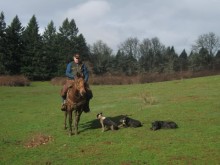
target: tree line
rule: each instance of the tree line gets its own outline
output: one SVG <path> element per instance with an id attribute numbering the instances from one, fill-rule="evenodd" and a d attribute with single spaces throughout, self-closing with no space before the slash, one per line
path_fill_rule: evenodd
<path id="1" fill-rule="evenodd" d="M 53 21 L 49 22 L 49 23 L 42 34 L 39 33 L 39 28 L 36 16 L 34 14 L 25 28 L 23 27 L 17 15 L 15 16 L 10 25 L 6 26 L 4 13 L 1 11 L 0 18 L 0 75 L 24 75 L 33 80 L 48 80 L 54 77 L 60 76 L 64 76 L 66 65 L 72 58 L 73 52 L 78 52 L 81 54 L 83 61 L 87 62 L 91 73 L 98 75 L 102 75 L 106 73 L 121 75 L 133 75 L 145 73 L 151 73 L 155 72 L 160 73 L 167 73 L 187 71 L 220 70 L 220 39 L 213 32 L 199 36 L 197 40 L 192 47 L 191 53 L 188 55 L 184 49 L 179 56 L 175 51 L 174 46 L 166 46 L 160 42 L 159 38 L 155 37 L 151 39 L 147 38 L 140 42 L 137 37 L 127 39 L 119 45 L 118 51 L 115 55 L 112 50 L 107 44 L 100 40 L 91 45 L 88 45 L 82 33 L 80 33 L 74 19 L 69 20 L 67 17 L 57 31 Z"/>

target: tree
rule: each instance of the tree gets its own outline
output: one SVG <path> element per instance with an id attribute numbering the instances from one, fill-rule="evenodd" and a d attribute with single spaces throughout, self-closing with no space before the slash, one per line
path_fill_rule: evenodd
<path id="1" fill-rule="evenodd" d="M 201 71 L 209 69 L 212 69 L 213 67 L 213 57 L 211 56 L 206 48 L 201 48 L 199 52 L 198 53 L 196 52 L 191 52 L 191 53 L 189 57 L 190 67 L 192 71 Z"/>
<path id="2" fill-rule="evenodd" d="M 61 75 L 65 72 L 66 66 L 67 63 L 71 60 L 72 60 L 73 53 L 79 51 L 78 49 L 79 47 L 77 41 L 78 28 L 77 27 L 73 18 L 70 22 L 67 17 L 63 22 L 62 24 L 63 25 L 59 27 L 58 37 L 59 47 L 59 59 L 60 63 L 58 67 L 59 73 Z"/>
<path id="3" fill-rule="evenodd" d="M 43 47 L 41 48 L 43 49 L 42 54 L 43 55 L 42 60 L 42 68 L 41 66 L 42 78 L 45 79 L 49 79 L 57 75 L 58 73 L 58 66 L 59 62 L 58 57 L 59 59 L 58 52 L 58 45 L 56 29 L 52 20 L 48 25 L 44 32 L 42 36 Z"/>
<path id="4" fill-rule="evenodd" d="M 103 74 L 109 71 L 110 63 L 109 64 L 111 57 L 112 53 L 112 49 L 108 47 L 108 45 L 102 41 L 100 40 L 99 40 L 93 44 L 91 48 L 91 60 L 94 65 L 94 73 L 99 74 Z"/>
<path id="5" fill-rule="evenodd" d="M 142 71 L 154 72 L 155 71 L 161 72 L 163 69 L 163 55 L 165 51 L 165 46 L 161 43 L 157 37 L 155 37 L 151 39 L 144 39 L 140 45 L 140 54 L 141 58 L 139 60 L 140 67 Z"/>
<path id="6" fill-rule="evenodd" d="M 0 74 L 5 74 L 6 70 L 5 69 L 5 64 L 4 64 L 6 53 L 5 55 L 6 51 L 5 53 L 6 39 L 6 34 L 5 30 L 6 28 L 6 24 L 4 18 L 4 14 L 2 11 L 0 14 Z"/>
<path id="7" fill-rule="evenodd" d="M 212 69 L 213 56 L 209 54 L 209 51 L 205 48 L 201 48 L 198 55 L 199 55 L 198 60 L 199 65 L 202 71 L 203 70 Z"/>
<path id="8" fill-rule="evenodd" d="M 214 69 L 216 70 L 220 70 L 220 50 L 219 50 L 216 55 L 214 61 Z"/>
<path id="9" fill-rule="evenodd" d="M 119 47 L 120 52 L 123 52 L 123 58 L 124 62 L 123 66 L 123 72 L 128 75 L 132 75 L 137 73 L 138 71 L 138 59 L 140 58 L 139 53 L 139 40 L 136 38 L 129 38 L 125 40 Z"/>
<path id="10" fill-rule="evenodd" d="M 5 59 L 5 67 L 7 71 L 7 73 L 12 75 L 16 74 L 20 74 L 21 60 L 21 58 L 23 54 L 23 49 L 22 34 L 24 29 L 21 25 L 21 23 L 17 15 L 15 17 L 12 22 L 11 25 L 6 28 L 6 47 L 5 49 L 7 50 Z"/>
<path id="11" fill-rule="evenodd" d="M 192 50 L 198 53 L 201 49 L 202 48 L 203 48 L 207 49 L 210 55 L 213 56 L 217 53 L 216 52 L 220 49 L 220 37 L 215 34 L 212 32 L 211 32 L 207 34 L 200 35 L 196 41 L 195 44 L 192 45 Z"/>
<path id="12" fill-rule="evenodd" d="M 83 61 L 87 61 L 91 60 L 89 58 L 89 49 L 87 45 L 86 41 L 83 35 L 84 34 L 80 34 L 80 35 L 76 37 L 77 48 L 76 48 L 78 52 L 79 52 L 81 56 Z"/>
<path id="13" fill-rule="evenodd" d="M 22 63 L 21 72 L 29 78 L 33 80 L 37 80 L 41 79 L 41 74 L 42 74 L 41 70 L 41 67 L 44 67 L 40 65 L 43 65 L 42 60 L 42 42 L 41 37 L 39 33 L 39 29 L 37 21 L 35 15 L 33 15 L 28 24 L 23 34 L 24 50 L 25 51 L 23 56 L 22 59 Z"/>
<path id="14" fill-rule="evenodd" d="M 185 50 L 185 48 L 181 53 L 179 57 L 180 67 L 180 71 L 183 72 L 181 71 L 186 71 L 188 68 L 188 59 L 187 54 Z"/>
<path id="15" fill-rule="evenodd" d="M 165 72 L 171 73 L 175 71 L 178 71 L 179 69 L 179 65 L 178 56 L 175 52 L 175 50 L 173 46 L 171 48 L 169 47 L 167 48 L 166 53 L 164 57 L 165 65 Z"/>
<path id="16" fill-rule="evenodd" d="M 127 39 L 122 43 L 121 44 L 119 47 L 119 50 L 125 52 L 123 53 L 127 56 L 132 56 L 137 59 L 139 58 L 139 41 L 136 37 L 134 38 L 129 38 Z"/>
<path id="17" fill-rule="evenodd" d="M 141 56 L 139 60 L 139 64 L 142 71 L 144 72 L 148 71 L 149 72 L 153 71 L 154 65 L 154 56 L 152 48 L 152 43 L 150 39 L 144 39 L 140 45 L 140 54 Z"/>

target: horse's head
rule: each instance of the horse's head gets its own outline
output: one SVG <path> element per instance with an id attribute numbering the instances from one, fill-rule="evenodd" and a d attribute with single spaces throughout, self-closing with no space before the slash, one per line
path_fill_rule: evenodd
<path id="1" fill-rule="evenodd" d="M 75 79 L 75 84 L 76 88 L 79 92 L 80 95 L 83 96 L 86 94 L 85 85 L 84 79 L 81 77 Z"/>

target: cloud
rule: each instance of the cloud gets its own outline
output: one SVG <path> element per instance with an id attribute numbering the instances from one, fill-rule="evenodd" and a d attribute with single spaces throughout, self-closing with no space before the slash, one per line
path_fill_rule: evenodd
<path id="1" fill-rule="evenodd" d="M 110 11 L 111 8 L 108 2 L 107 1 L 99 0 L 92 0 L 79 5 L 75 7 L 69 9 L 64 15 L 64 17 L 73 18 L 79 22 L 84 22 L 88 23 L 92 21 L 96 22 L 97 19 L 103 18 L 108 11 Z"/>
<path id="2" fill-rule="evenodd" d="M 190 51 L 192 45 L 198 37 L 200 35 L 213 32 L 220 37 L 220 32 L 219 30 L 220 24 L 219 20 L 220 16 L 220 12 L 219 8 L 220 4 L 220 0 L 183 0 L 179 1 L 175 0 L 152 0 L 154 1 L 146 0 L 76 0 L 72 1 L 50 0 L 47 1 L 43 0 L 19 0 L 19 4 L 13 5 L 14 0 L 0 0 L 0 11 L 4 11 L 6 19 L 11 21 L 17 14 L 21 22 L 24 27 L 28 22 L 34 13 L 35 14 L 41 31 L 46 27 L 51 20 L 53 20 L 58 31 L 58 26 L 62 26 L 63 21 L 67 18 L 75 20 L 76 24 L 79 29 L 79 33 L 83 34 L 88 44 L 92 44 L 98 40 L 105 42 L 108 46 L 117 51 L 118 45 L 130 37 L 136 37 L 141 41 L 146 38 L 158 37 L 163 44 L 167 46 L 174 46 L 176 51 L 179 53 L 184 49 Z"/>

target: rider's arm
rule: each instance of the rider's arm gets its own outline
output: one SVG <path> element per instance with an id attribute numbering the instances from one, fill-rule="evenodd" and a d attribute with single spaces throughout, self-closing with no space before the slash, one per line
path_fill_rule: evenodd
<path id="1" fill-rule="evenodd" d="M 89 77 L 89 73 L 87 68 L 85 64 L 83 64 L 83 73 L 85 82 L 88 82 Z"/>
<path id="2" fill-rule="evenodd" d="M 70 63 L 67 65 L 66 72 L 66 76 L 71 79 L 74 79 L 74 76 L 72 72 L 72 63 Z"/>

